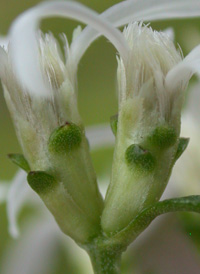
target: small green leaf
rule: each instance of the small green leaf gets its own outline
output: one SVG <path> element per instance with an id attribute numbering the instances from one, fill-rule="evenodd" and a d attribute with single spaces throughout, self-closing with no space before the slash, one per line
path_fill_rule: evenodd
<path id="1" fill-rule="evenodd" d="M 189 140 L 191 139 L 187 138 L 179 138 L 179 141 L 177 151 L 175 158 L 175 160 L 178 160 L 183 153 L 186 149 L 189 143 Z"/>
<path id="2" fill-rule="evenodd" d="M 117 114 L 113 116 L 112 115 L 110 119 L 110 123 L 111 129 L 114 135 L 116 136 L 117 132 L 118 117 L 118 114 Z"/>
<path id="3" fill-rule="evenodd" d="M 200 195 L 194 195 L 190 196 L 170 199 L 158 202 L 145 209 L 139 214 L 138 214 L 134 220 L 130 222 L 128 226 L 127 226 L 122 230 L 117 233 L 110 238 L 111 243 L 120 244 L 123 246 L 127 246 L 129 244 L 148 227 L 153 220 L 158 216 L 166 213 L 182 211 L 188 211 L 193 212 L 200 213 Z"/>
<path id="4" fill-rule="evenodd" d="M 18 166 L 27 172 L 29 172 L 31 170 L 29 165 L 27 161 L 22 154 L 9 154 L 8 156 L 11 161 Z"/>
<path id="5" fill-rule="evenodd" d="M 80 127 L 74 124 L 70 123 L 66 123 L 66 124 L 54 130 L 50 137 L 48 147 L 49 145 L 49 150 L 51 153 L 58 154 L 66 154 L 76 148 L 81 144 L 82 138 L 82 132 Z"/>
<path id="6" fill-rule="evenodd" d="M 44 194 L 49 192 L 49 191 L 53 190 L 56 185 L 57 185 L 57 181 L 54 178 L 54 177 L 42 171 L 32 171 L 28 173 L 27 180 L 32 189 L 40 195 L 40 194 Z"/>

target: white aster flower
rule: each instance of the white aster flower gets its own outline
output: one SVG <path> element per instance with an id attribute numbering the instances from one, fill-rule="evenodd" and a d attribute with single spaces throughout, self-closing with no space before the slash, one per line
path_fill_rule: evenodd
<path id="1" fill-rule="evenodd" d="M 121 57 L 118 70 L 119 94 L 119 112 L 115 159 L 123 164 L 125 150 L 134 143 L 145 146 L 144 154 L 152 149 L 152 153 L 159 154 L 158 149 L 153 148 L 147 139 L 155 129 L 161 126 L 171 130 L 173 142 L 163 153 L 159 163 L 150 157 L 151 163 L 147 167 L 148 171 L 156 166 L 158 171 L 146 175 L 145 180 L 140 180 L 138 185 L 133 186 L 130 174 L 124 173 L 121 167 L 114 162 L 112 178 L 113 182 L 109 188 L 102 220 L 102 225 L 105 232 L 115 232 L 125 227 L 136 214 L 150 203 L 159 200 L 168 180 L 176 155 L 180 130 L 180 113 L 183 101 L 184 91 L 192 75 L 200 70 L 199 62 L 200 56 L 198 46 L 184 60 L 168 37 L 161 33 L 157 33 L 134 22 L 124 30 L 124 37 L 104 19 L 110 20 L 115 26 L 121 26 L 134 21 L 146 21 L 169 18 L 176 18 L 195 17 L 199 16 L 200 6 L 198 0 L 193 0 L 189 2 L 185 0 L 169 1 L 144 0 L 140 1 L 126 0 L 114 6 L 99 16 L 86 10 L 71 2 L 45 3 L 29 11 L 17 19 L 13 25 L 10 32 L 11 46 L 10 50 L 13 70 L 16 75 L 17 83 L 36 101 L 43 100 L 48 102 L 52 99 L 50 89 L 59 89 L 63 82 L 63 76 L 66 75 L 66 71 L 70 71 L 67 78 L 74 89 L 75 87 L 75 75 L 80 58 L 90 44 L 99 34 L 91 28 L 87 28 L 74 39 L 69 51 L 65 66 L 58 66 L 58 74 L 50 68 L 54 61 L 53 54 L 50 67 L 47 60 L 39 61 L 39 59 L 48 39 L 56 41 L 50 36 L 38 46 L 38 24 L 41 18 L 55 16 L 67 16 L 71 18 L 77 18 L 95 28 L 100 34 L 104 34 L 115 46 Z M 9 63 L 9 59 L 2 49 L 0 55 L 1 60 L 0 73 L 1 77 L 5 79 L 5 69 Z M 158 173 L 165 168 L 164 183 L 160 183 L 159 176 L 163 178 L 163 174 Z M 5 90 L 7 101 L 11 102 L 9 92 Z M 124 178 L 129 180 L 128 186 L 123 183 Z M 51 49 L 55 49 L 55 44 L 49 49 L 51 57 Z M 53 80 L 55 75 L 59 75 L 59 79 Z M 21 62 L 23 55 L 27 57 Z M 130 161 L 129 154 L 126 158 Z M 43 69 L 41 74 L 41 63 Z M 45 80 L 49 77 L 50 81 Z M 132 107 L 135 110 L 133 114 Z M 124 195 L 123 200 L 120 198 Z"/>

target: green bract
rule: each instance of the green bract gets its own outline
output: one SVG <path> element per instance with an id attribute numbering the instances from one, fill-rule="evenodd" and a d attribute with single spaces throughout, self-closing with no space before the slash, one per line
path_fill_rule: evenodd
<path id="1" fill-rule="evenodd" d="M 117 127 L 118 119 L 118 115 L 117 114 L 113 116 L 111 116 L 110 121 L 110 125 L 113 133 L 116 137 L 117 131 Z"/>
<path id="2" fill-rule="evenodd" d="M 79 126 L 76 125 L 71 123 L 66 123 L 65 125 L 60 127 L 53 132 L 50 137 L 49 142 L 49 150 L 51 153 L 66 154 L 73 150 L 74 149 L 78 148 L 82 140 L 82 132 Z"/>
<path id="3" fill-rule="evenodd" d="M 32 189 L 40 195 L 47 193 L 54 190 L 54 189 L 57 185 L 57 183 L 55 179 L 50 175 L 42 171 L 35 171 L 37 172 L 32 171 L 31 173 L 30 171 L 27 177 L 27 180 Z"/>
<path id="4" fill-rule="evenodd" d="M 125 155 L 126 160 L 129 166 L 138 170 L 142 173 L 143 172 L 150 172 L 154 169 L 155 165 L 155 159 L 149 151 L 145 150 L 141 147 L 137 145 L 133 144 L 127 148 Z"/>
<path id="5" fill-rule="evenodd" d="M 9 154 L 8 156 L 11 161 L 18 166 L 27 172 L 31 171 L 30 170 L 30 167 L 27 161 L 23 155 L 21 154 Z"/>
<path id="6" fill-rule="evenodd" d="M 154 146 L 160 149 L 165 149 L 170 147 L 175 144 L 177 139 L 177 135 L 175 129 L 167 125 L 163 125 L 158 127 L 153 131 L 151 136 L 149 138 L 149 142 Z"/>

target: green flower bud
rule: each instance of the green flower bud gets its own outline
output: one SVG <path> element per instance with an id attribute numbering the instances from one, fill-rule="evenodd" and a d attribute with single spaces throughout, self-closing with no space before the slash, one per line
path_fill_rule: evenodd
<path id="1" fill-rule="evenodd" d="M 81 143 L 82 139 L 82 133 L 80 127 L 74 124 L 70 123 L 66 123 L 65 125 L 58 128 L 54 130 L 50 137 L 48 146 L 51 153 L 62 154 L 66 154 L 75 149 L 79 147 Z"/>

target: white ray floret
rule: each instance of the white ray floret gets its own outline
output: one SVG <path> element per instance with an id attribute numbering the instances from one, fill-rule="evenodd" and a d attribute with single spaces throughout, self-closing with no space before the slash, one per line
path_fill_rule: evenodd
<path id="1" fill-rule="evenodd" d="M 140 21 L 147 22 L 151 21 L 168 19 L 177 18 L 186 18 L 199 17 L 200 13 L 200 4 L 199 0 L 190 0 L 192 1 L 184 0 L 129 0 L 127 1 L 123 1 L 111 7 L 101 14 L 100 16 L 106 19 L 114 25 L 114 26 L 119 27 L 135 21 Z M 89 46 L 100 34 L 91 27 L 87 26 L 83 31 L 77 39 L 72 42 L 71 49 L 71 54 L 74 59 L 73 64 L 77 66 L 82 56 Z"/>
<path id="2" fill-rule="evenodd" d="M 92 150 L 96 150 L 101 148 L 110 147 L 114 145 L 114 143 L 115 139 L 110 127 L 110 125 L 106 124 L 99 124 L 101 125 L 90 126 L 86 128 L 86 135 L 89 141 L 90 146 Z"/>
<path id="3" fill-rule="evenodd" d="M 24 171 L 20 170 L 16 175 L 13 180 L 9 189 L 7 199 L 7 212 L 9 227 L 9 231 L 11 235 L 16 239 L 19 235 L 19 231 L 17 223 L 17 218 L 20 211 L 26 200 L 27 200 L 28 194 L 32 192 L 26 181 L 26 174 Z"/>

